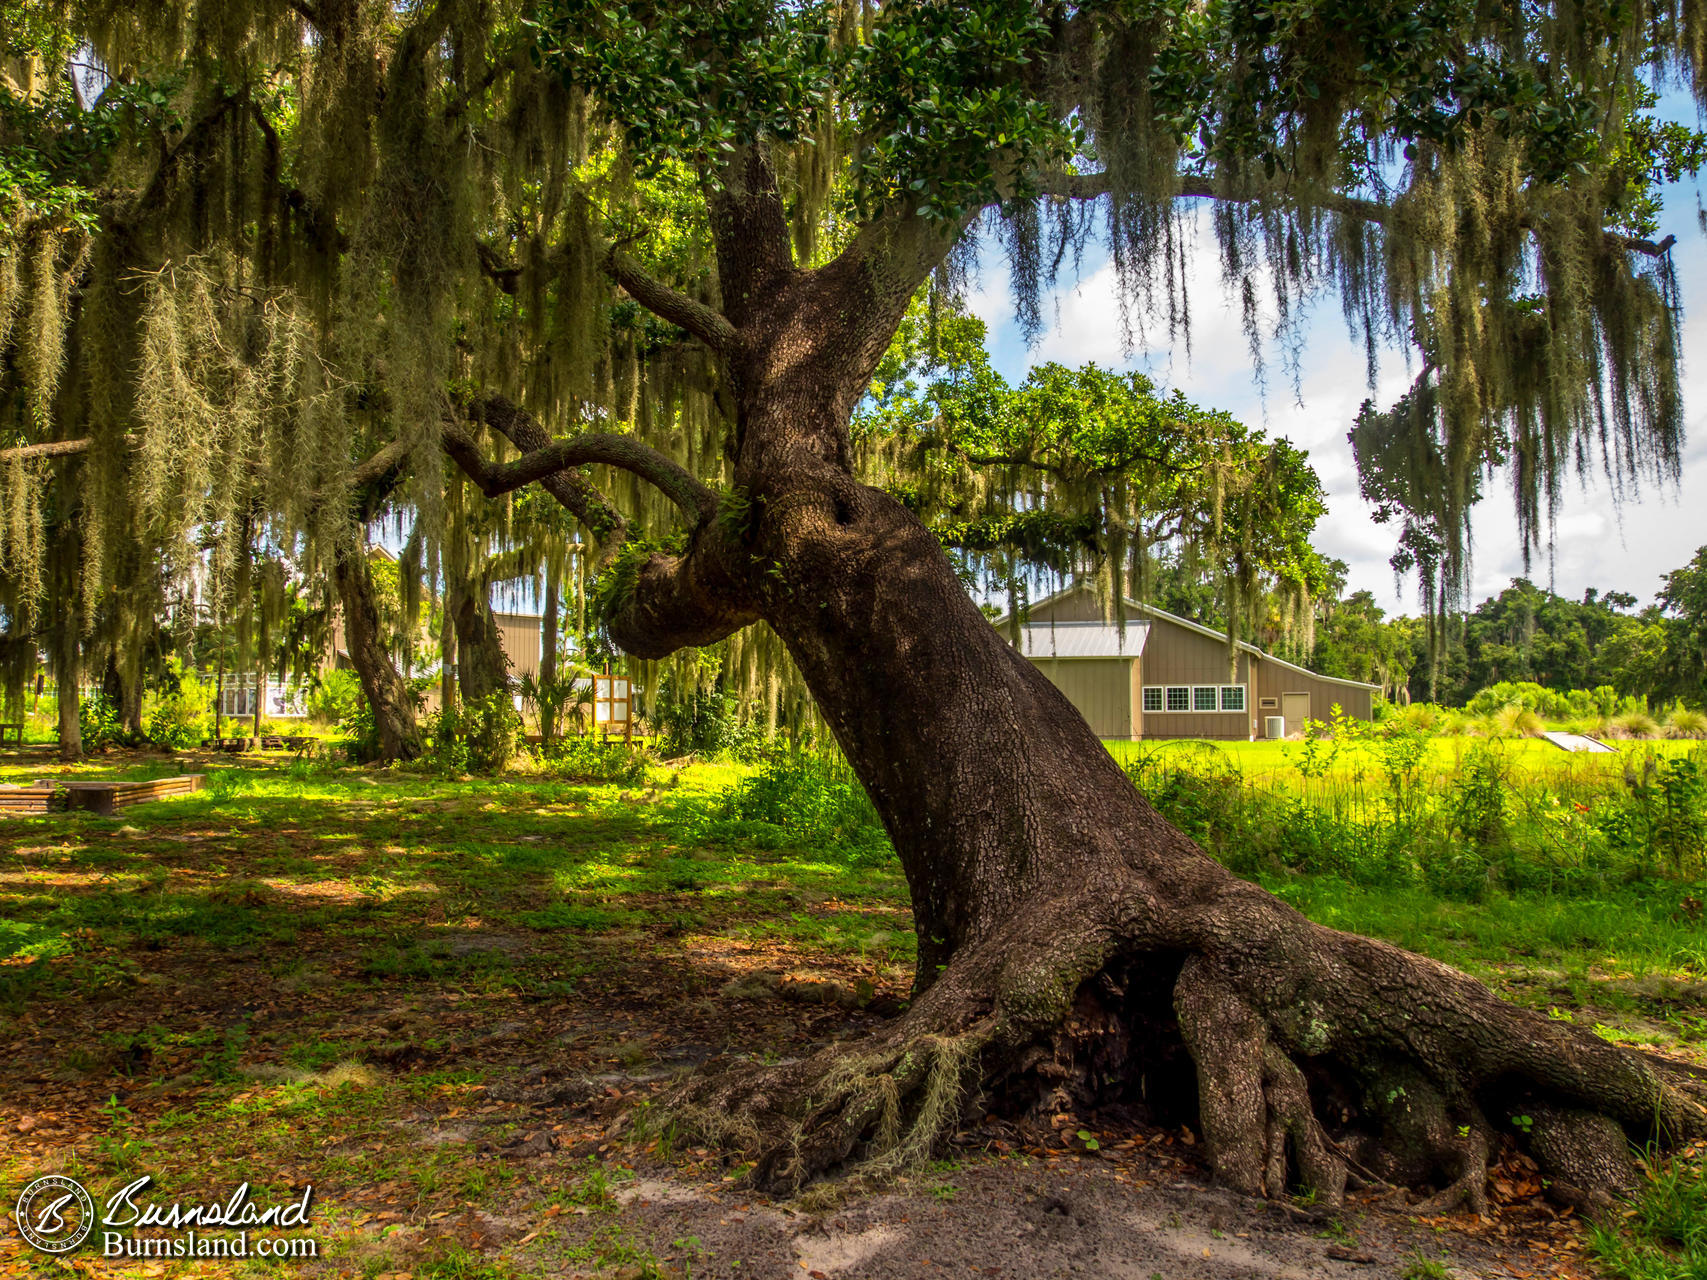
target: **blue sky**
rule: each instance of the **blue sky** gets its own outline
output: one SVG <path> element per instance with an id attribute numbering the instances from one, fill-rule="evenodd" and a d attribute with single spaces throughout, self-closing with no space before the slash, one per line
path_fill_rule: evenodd
<path id="1" fill-rule="evenodd" d="M 1137 369 L 1205 406 L 1222 409 L 1308 450 L 1328 495 L 1328 511 L 1314 536 L 1318 549 L 1349 564 L 1348 591 L 1368 588 L 1388 611 L 1417 612 L 1414 583 L 1396 583 L 1388 562 L 1395 531 L 1374 523 L 1360 496 L 1347 431 L 1366 396 L 1389 404 L 1414 377 L 1397 348 L 1384 351 L 1376 388 L 1370 392 L 1362 347 L 1349 337 L 1337 296 L 1319 298 L 1302 330 L 1304 343 L 1297 388 L 1271 352 L 1264 391 L 1256 379 L 1236 300 L 1222 288 L 1216 245 L 1206 217 L 1198 216 L 1199 230 L 1191 257 L 1191 351 L 1166 345 L 1165 325 L 1151 345 L 1129 351 L 1123 342 L 1113 270 L 1101 245 L 1089 246 L 1076 276 L 1066 273 L 1044 305 L 1045 331 L 1029 350 L 1014 319 L 1007 264 L 992 236 L 984 238 L 979 270 L 969 283 L 968 305 L 989 325 L 991 358 L 1004 375 L 1017 383 L 1031 365 L 1051 360 L 1074 366 L 1092 361 L 1117 370 Z M 1681 486 L 1615 502 L 1603 476 L 1569 484 L 1554 531 L 1551 558 L 1544 550 L 1528 572 L 1531 579 L 1577 598 L 1589 586 L 1630 591 L 1647 604 L 1658 589 L 1661 574 L 1685 564 L 1707 540 L 1707 240 L 1698 227 L 1694 183 L 1671 188 L 1659 236 L 1677 234 L 1673 253 L 1683 297 L 1684 400 L 1688 433 Z M 1478 602 L 1524 572 L 1509 487 L 1503 476 L 1492 484 L 1474 519 L 1473 599 Z"/>

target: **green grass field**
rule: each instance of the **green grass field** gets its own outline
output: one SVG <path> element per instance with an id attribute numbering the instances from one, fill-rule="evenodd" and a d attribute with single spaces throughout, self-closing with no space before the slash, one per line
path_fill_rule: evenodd
<path id="1" fill-rule="evenodd" d="M 0 1098 L 0 1131 L 30 1134 L 0 1149 L 0 1177 L 10 1184 L 70 1155 L 74 1169 L 104 1188 L 143 1168 L 169 1189 L 245 1179 L 279 1193 L 312 1171 L 339 1266 L 366 1277 L 409 1269 L 418 1280 L 635 1264 L 640 1246 L 617 1232 L 597 1244 L 560 1232 L 505 1249 L 373 1231 L 382 1213 L 429 1221 L 467 1205 L 542 1215 L 553 1202 L 603 1204 L 624 1165 L 601 1129 L 571 1125 L 550 1140 L 589 1162 L 567 1188 L 493 1155 L 538 1122 L 490 1093 L 529 1061 L 584 1073 L 665 1074 L 710 1053 L 791 1055 L 905 1000 L 915 951 L 905 883 L 846 767 L 786 757 L 768 766 L 649 767 L 629 786 L 522 775 L 466 780 L 317 763 L 201 764 L 213 777 L 207 792 L 132 809 L 116 820 L 66 814 L 6 819 L 0 830 L 0 1031 L 17 1085 Z M 1523 744 L 1502 782 L 1502 820 L 1471 892 L 1435 892 L 1426 860 L 1395 856 L 1386 775 L 1347 754 L 1308 777 L 1287 745 L 1239 744 L 1231 750 L 1165 747 L 1166 770 L 1123 753 L 1159 804 L 1219 855 L 1323 924 L 1384 937 L 1467 969 L 1513 999 L 1624 1041 L 1707 1063 L 1707 876 L 1697 861 L 1644 873 L 1635 855 L 1610 849 L 1552 889 L 1532 868 L 1528 815 L 1539 792 L 1589 795 L 1590 783 Z M 1707 1266 L 1707 1243 L 1678 1243 L 1666 1214 L 1700 1194 L 1700 1178 L 1656 1167 L 1653 1206 L 1601 1246 L 1623 1276 L 1659 1280 L 1702 1274 L 1663 1266 Z M 1419 771 L 1418 831 L 1450 833 L 1471 766 L 1453 744 L 1433 744 Z M 1277 803 L 1326 816 L 1309 858 L 1287 844 L 1240 852 L 1248 832 L 1274 824 Z M 731 998 L 787 976 L 848 998 L 825 1004 Z M 1581 823 L 1634 803 L 1622 771 L 1595 775 L 1599 796 Z M 179 764 L 79 765 L 78 776 L 154 776 Z M 423 1139 L 478 1117 L 485 1143 Z M 25 761 L 4 768 L 7 782 L 59 771 Z M 1334 802 L 1361 785 L 1364 809 Z"/>

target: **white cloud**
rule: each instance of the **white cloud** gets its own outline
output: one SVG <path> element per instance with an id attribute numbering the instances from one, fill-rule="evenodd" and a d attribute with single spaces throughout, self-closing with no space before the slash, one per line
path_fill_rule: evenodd
<path id="1" fill-rule="evenodd" d="M 1033 364 L 1051 361 L 1141 370 L 1204 406 L 1221 408 L 1309 451 L 1328 496 L 1329 510 L 1315 532 L 1318 549 L 1349 563 L 1348 590 L 1369 589 L 1389 611 L 1415 612 L 1415 584 L 1396 584 L 1388 563 L 1395 531 L 1376 524 L 1360 495 L 1347 433 L 1364 398 L 1390 404 L 1412 380 L 1399 350 L 1383 350 L 1376 389 L 1369 391 L 1363 347 L 1349 338 L 1335 298 L 1323 296 L 1305 322 L 1297 383 L 1270 351 L 1265 390 L 1257 381 L 1237 301 L 1222 286 L 1215 248 L 1203 221 L 1188 277 L 1192 322 L 1189 354 L 1152 326 L 1149 344 L 1134 352 L 1125 347 L 1114 267 L 1088 251 L 1084 275 L 1057 288 L 1043 306 L 1049 326 L 1029 351 L 1017 331 L 1005 266 L 986 253 L 986 268 L 967 302 L 990 327 L 992 358 L 1015 381 Z M 1571 597 L 1590 587 L 1631 591 L 1645 602 L 1658 590 L 1660 575 L 1687 562 L 1707 539 L 1707 369 L 1685 366 L 1684 388 L 1689 430 L 1680 489 L 1648 492 L 1616 504 L 1603 476 L 1566 485 L 1551 543 L 1525 571 L 1507 478 L 1496 476 L 1475 515 L 1472 586 L 1477 601 L 1524 574 Z M 1707 321 L 1692 318 L 1707 309 L 1707 242 L 1696 236 L 1677 246 L 1685 304 L 1684 355 L 1707 348 Z"/>

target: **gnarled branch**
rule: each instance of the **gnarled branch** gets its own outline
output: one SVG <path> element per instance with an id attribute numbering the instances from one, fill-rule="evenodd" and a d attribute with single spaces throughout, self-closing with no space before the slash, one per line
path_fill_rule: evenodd
<path id="1" fill-rule="evenodd" d="M 540 486 L 574 516 L 591 534 L 600 547 L 592 565 L 600 571 L 612 560 L 627 538 L 627 520 L 585 477 L 572 470 L 560 470 L 539 478 Z M 531 415 L 499 397 L 491 396 L 480 403 L 480 420 L 526 452 L 550 446 L 550 436 Z M 488 464 L 470 437 L 454 428 L 443 437 L 444 447 L 458 466 L 471 475 Z"/>
<path id="2" fill-rule="evenodd" d="M 761 619 L 757 605 L 736 560 L 741 555 L 712 530 L 701 529 L 687 553 L 679 556 L 655 553 L 635 568 L 633 584 L 623 591 L 607 623 L 611 638 L 624 652 L 645 659 L 661 658 L 682 648 L 710 645 Z"/>
<path id="3" fill-rule="evenodd" d="M 488 497 L 496 497 L 570 468 L 593 464 L 610 465 L 645 479 L 697 522 L 711 519 L 717 512 L 717 495 L 677 463 L 633 437 L 608 432 L 588 431 L 567 439 L 526 444 L 511 434 L 524 412 L 501 397 L 491 395 L 471 406 L 470 418 L 487 423 L 525 450 L 522 456 L 505 464 L 492 463 L 481 456 L 472 438 L 455 423 L 444 427 L 445 448 Z"/>
<path id="4" fill-rule="evenodd" d="M 738 332 L 729 321 L 715 310 L 666 285 L 648 274 L 621 249 L 613 248 L 606 253 L 603 264 L 605 272 L 639 304 L 661 318 L 675 324 L 703 342 L 717 354 L 726 354 L 735 344 Z"/>
<path id="5" fill-rule="evenodd" d="M 482 274 L 492 281 L 498 289 L 508 295 L 514 296 L 517 291 L 519 279 L 522 273 L 520 267 L 506 260 L 491 246 L 483 241 L 475 241 L 476 255 Z"/>

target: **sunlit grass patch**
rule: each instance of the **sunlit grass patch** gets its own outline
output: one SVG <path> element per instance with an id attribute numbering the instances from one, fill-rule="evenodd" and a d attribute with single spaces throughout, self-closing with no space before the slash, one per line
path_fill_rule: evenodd
<path id="1" fill-rule="evenodd" d="M 1629 1204 L 1591 1229 L 1591 1251 L 1607 1272 L 1621 1280 L 1700 1280 L 1707 1275 L 1707 1144 L 1698 1143 L 1670 1160 L 1654 1159 L 1647 1162 L 1642 1183 Z"/>

